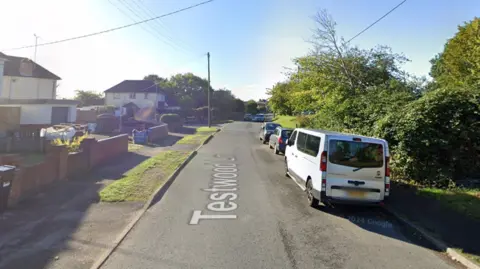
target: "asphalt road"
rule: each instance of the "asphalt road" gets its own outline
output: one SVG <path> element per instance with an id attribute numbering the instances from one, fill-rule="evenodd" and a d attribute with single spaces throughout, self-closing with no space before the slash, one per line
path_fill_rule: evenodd
<path id="1" fill-rule="evenodd" d="M 419 268 L 426 269 L 461 268 L 441 254 L 430 249 L 428 245 L 380 209 L 348 206 L 316 209 L 308 207 L 304 193 L 291 179 L 284 177 L 283 156 L 273 154 L 266 145 L 262 145 L 256 137 L 261 125 L 257 123 L 236 122 L 228 125 L 219 134 L 200 150 L 197 156 L 184 168 L 161 201 L 151 207 L 102 268 L 109 269 L 132 268 L 367 268 Z"/>

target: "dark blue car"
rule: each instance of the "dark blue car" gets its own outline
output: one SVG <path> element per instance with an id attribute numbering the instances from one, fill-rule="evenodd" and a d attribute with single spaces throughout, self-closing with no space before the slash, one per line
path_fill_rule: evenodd
<path id="1" fill-rule="evenodd" d="M 284 155 L 286 146 L 286 141 L 290 136 L 294 129 L 286 128 L 279 126 L 280 127 L 276 127 L 276 128 L 270 136 L 269 143 L 269 147 L 273 150 L 275 154 L 279 154 L 281 151 Z"/>

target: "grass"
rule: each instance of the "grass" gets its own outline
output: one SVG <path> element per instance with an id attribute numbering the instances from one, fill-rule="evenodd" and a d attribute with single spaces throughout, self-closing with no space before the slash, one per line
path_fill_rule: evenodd
<path id="1" fill-rule="evenodd" d="M 214 127 L 199 127 L 197 128 L 196 129 L 196 133 L 191 135 L 187 135 L 177 142 L 177 144 L 188 144 L 192 145 L 193 144 L 197 144 L 199 145 L 203 143 L 210 135 L 218 130 L 218 128 Z"/>
<path id="2" fill-rule="evenodd" d="M 296 118 L 295 116 L 279 116 L 274 119 L 274 122 L 278 123 L 282 125 L 282 127 L 289 128 L 295 128 L 297 123 Z"/>
<path id="3" fill-rule="evenodd" d="M 215 132 L 219 129 L 215 127 L 198 127 L 196 130 L 196 132 Z"/>
<path id="4" fill-rule="evenodd" d="M 421 188 L 417 190 L 419 194 L 437 199 L 441 203 L 446 206 L 460 213 L 468 216 L 474 219 L 480 220 L 480 189 L 467 189 L 463 188 L 447 189 L 430 188 Z"/>
<path id="5" fill-rule="evenodd" d="M 144 145 L 138 144 L 129 143 L 128 146 L 128 151 L 133 152 L 134 152 L 144 147 L 142 146 Z"/>
<path id="6" fill-rule="evenodd" d="M 157 155 L 146 160 L 127 172 L 123 178 L 119 179 L 106 187 L 100 192 L 101 201 L 108 202 L 137 201 L 147 201 L 154 191 L 164 184 L 168 178 L 186 159 L 191 152 L 183 151 L 164 151 Z"/>

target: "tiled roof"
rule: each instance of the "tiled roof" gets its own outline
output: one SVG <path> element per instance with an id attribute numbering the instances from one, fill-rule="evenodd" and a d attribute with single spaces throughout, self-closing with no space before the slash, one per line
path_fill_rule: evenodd
<path id="1" fill-rule="evenodd" d="M 129 93 L 133 92 L 138 93 L 156 93 L 158 89 L 159 94 L 164 92 L 152 81 L 148 80 L 124 80 L 124 81 L 104 91 L 106 93 L 110 92 L 115 93 Z"/>
<path id="2" fill-rule="evenodd" d="M 40 65 L 27 58 L 7 55 L 0 52 L 0 58 L 6 59 L 4 67 L 4 71 L 3 75 L 6 76 L 28 77 L 41 78 L 47 79 L 60 80 L 61 78 L 51 72 Z M 34 68 L 24 70 L 22 67 L 26 66 L 28 67 L 29 65 Z"/>

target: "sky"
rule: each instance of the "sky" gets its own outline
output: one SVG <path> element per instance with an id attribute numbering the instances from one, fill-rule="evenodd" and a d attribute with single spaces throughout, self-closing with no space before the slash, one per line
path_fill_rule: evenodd
<path id="1" fill-rule="evenodd" d="M 201 77 L 207 78 L 207 52 L 211 53 L 211 84 L 214 89 L 223 88 L 231 89 L 234 95 L 244 100 L 266 98 L 266 89 L 285 79 L 285 67 L 293 67 L 292 59 L 307 54 L 312 45 L 307 42 L 315 25 L 311 18 L 319 9 L 327 9 L 337 23 L 337 34 L 348 40 L 397 5 L 401 0 L 216 0 L 207 4 L 150 22 L 90 37 L 57 44 L 37 47 L 36 62 L 62 78 L 57 89 L 61 98 L 72 98 L 77 90 L 89 90 L 101 92 L 127 79 L 141 79 L 146 75 L 154 73 L 165 78 L 177 73 L 191 72 Z M 35 44 L 35 33 L 39 44 L 105 30 L 164 14 L 202 2 L 199 0 L 0 0 L 0 51 L 8 55 L 34 58 L 34 48 L 15 50 L 8 49 Z M 459 25 L 480 15 L 480 0 L 408 0 L 390 15 L 351 42 L 361 48 L 369 48 L 379 45 L 388 45 L 397 53 L 402 53 L 411 60 L 403 67 L 406 71 L 419 76 L 427 76 L 430 69 L 429 59 L 443 50 L 444 43 L 455 34 Z"/>

